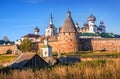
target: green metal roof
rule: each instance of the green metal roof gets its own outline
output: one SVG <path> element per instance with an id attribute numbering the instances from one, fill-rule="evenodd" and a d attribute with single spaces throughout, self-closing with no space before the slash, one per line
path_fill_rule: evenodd
<path id="1" fill-rule="evenodd" d="M 48 45 L 44 45 L 43 48 L 50 48 L 52 47 Z"/>
<path id="2" fill-rule="evenodd" d="M 95 33 L 79 33 L 80 36 L 101 36 L 99 34 Z"/>
<path id="3" fill-rule="evenodd" d="M 120 38 L 120 35 L 119 35 L 112 33 L 100 33 L 102 34 L 96 33 L 79 33 L 79 36 L 100 36 L 104 38 Z"/>
<path id="4" fill-rule="evenodd" d="M 9 41 L 0 40 L 0 45 L 11 43 L 9 44 L 13 44 L 13 42 Z"/>

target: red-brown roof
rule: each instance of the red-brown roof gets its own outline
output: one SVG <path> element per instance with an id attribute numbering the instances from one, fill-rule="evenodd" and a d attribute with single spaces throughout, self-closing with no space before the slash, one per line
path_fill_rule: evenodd
<path id="1" fill-rule="evenodd" d="M 28 38 L 30 37 L 39 38 L 40 36 L 41 35 L 31 34 L 27 34 L 21 38 L 29 37 Z"/>

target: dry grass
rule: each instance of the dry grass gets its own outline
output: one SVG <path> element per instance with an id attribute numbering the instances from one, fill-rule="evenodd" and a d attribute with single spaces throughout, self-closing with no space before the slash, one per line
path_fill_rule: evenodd
<path id="1" fill-rule="evenodd" d="M 9 62 L 13 61 L 17 56 L 18 55 L 6 54 L 4 55 L 0 55 L 0 63 Z"/>
<path id="2" fill-rule="evenodd" d="M 109 62 L 103 62 L 103 60 L 101 64 L 101 62 L 93 62 L 89 61 L 89 62 L 78 63 L 74 65 L 64 66 L 61 65 L 52 67 L 50 68 L 48 68 L 36 70 L 29 69 L 25 70 L 11 70 L 10 72 L 6 73 L 0 73 L 0 79 L 120 79 L 120 59 L 116 59 L 118 60 L 113 60 Z"/>

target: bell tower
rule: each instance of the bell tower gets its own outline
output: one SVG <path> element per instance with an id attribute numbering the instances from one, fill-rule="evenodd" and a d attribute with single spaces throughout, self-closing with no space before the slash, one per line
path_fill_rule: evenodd
<path id="1" fill-rule="evenodd" d="M 50 16 L 50 20 L 49 25 L 46 30 L 45 33 L 45 35 L 46 37 L 51 36 L 55 36 L 57 33 L 57 29 L 54 25 L 53 22 L 52 13 Z"/>

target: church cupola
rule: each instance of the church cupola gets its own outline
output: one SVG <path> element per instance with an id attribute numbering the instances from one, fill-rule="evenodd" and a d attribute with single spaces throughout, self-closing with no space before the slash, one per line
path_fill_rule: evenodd
<path id="1" fill-rule="evenodd" d="M 83 25 L 84 27 L 88 26 L 88 23 L 84 23 Z"/>
<path id="2" fill-rule="evenodd" d="M 79 33 L 80 28 L 78 22 L 76 22 L 75 25 L 76 28 Z"/>
<path id="3" fill-rule="evenodd" d="M 99 24 L 104 25 L 104 22 L 102 21 L 99 22 L 101 23 Z"/>
<path id="4" fill-rule="evenodd" d="M 95 20 L 96 22 L 96 18 L 95 15 L 94 17 L 92 13 L 88 18 L 88 22 L 89 26 L 94 26 Z"/>
<path id="5" fill-rule="evenodd" d="M 96 19 L 95 15 L 94 17 L 92 13 L 88 18 L 89 31 L 90 33 L 94 33 L 97 32 L 97 28 L 95 24 Z"/>
<path id="6" fill-rule="evenodd" d="M 77 21 L 75 25 L 77 27 L 79 27 L 79 25 Z"/>
<path id="7" fill-rule="evenodd" d="M 92 13 L 88 18 L 88 21 L 96 21 L 96 17 L 95 16 L 94 17 Z"/>
<path id="8" fill-rule="evenodd" d="M 37 36 L 38 35 L 39 29 L 37 26 L 34 28 L 34 32 Z"/>
<path id="9" fill-rule="evenodd" d="M 106 32 L 106 28 L 103 21 L 100 21 L 100 25 L 97 27 L 99 28 L 97 28 L 99 33 L 105 33 Z"/>

